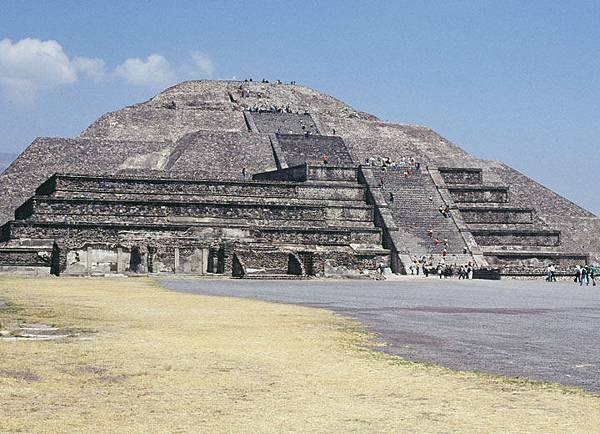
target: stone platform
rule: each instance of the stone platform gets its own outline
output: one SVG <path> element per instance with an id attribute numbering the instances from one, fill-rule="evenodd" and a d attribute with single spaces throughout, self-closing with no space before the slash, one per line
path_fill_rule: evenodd
<path id="1" fill-rule="evenodd" d="M 373 207 L 365 203 L 365 188 L 357 183 L 356 169 L 351 167 L 315 166 L 305 164 L 279 173 L 256 174 L 257 181 L 190 180 L 174 179 L 55 175 L 38 188 L 35 195 L 15 211 L 15 219 L 1 227 L 3 245 L 0 249 L 0 264 L 47 266 L 56 274 L 97 274 L 139 272 L 163 273 L 226 274 L 243 277 L 251 274 L 348 275 L 373 272 L 380 264 L 389 262 L 389 251 L 382 247 L 381 230 L 374 225 Z M 37 250 L 24 247 L 36 241 L 40 244 Z M 287 176 L 288 180 L 276 180 Z"/>

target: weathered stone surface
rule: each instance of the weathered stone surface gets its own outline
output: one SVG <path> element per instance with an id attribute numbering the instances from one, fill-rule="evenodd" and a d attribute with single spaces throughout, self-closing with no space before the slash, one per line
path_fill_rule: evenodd
<path id="1" fill-rule="evenodd" d="M 253 111 L 246 113 L 251 117 L 258 132 L 265 134 L 297 134 L 302 135 L 306 133 L 313 134 L 318 134 L 320 133 L 313 119 L 309 113 L 300 114 L 283 112 L 259 112 Z"/>
<path id="2" fill-rule="evenodd" d="M 285 163 L 290 167 L 300 165 L 307 162 L 322 162 L 326 155 L 328 159 L 328 163 L 336 166 L 353 164 L 352 158 L 349 153 L 342 139 L 336 136 L 309 135 L 309 136 L 294 134 L 276 134 L 275 139 L 282 151 Z"/>
<path id="3" fill-rule="evenodd" d="M 174 176 L 184 175 L 191 178 L 241 179 L 243 168 L 249 174 L 271 170 L 276 168 L 271 146 L 268 137 L 245 132 L 241 133 L 235 133 L 204 131 L 199 131 L 185 136 L 180 139 L 169 160 L 166 171 Z"/>
<path id="4" fill-rule="evenodd" d="M 134 142 L 101 140 L 73 139 L 58 139 L 40 138 L 35 140 L 0 177 L 0 189 L 3 199 L 0 203 L 0 221 L 4 222 L 10 219 L 15 208 L 21 204 L 34 193 L 35 189 L 52 175 L 59 172 L 66 173 L 105 174 L 117 173 L 121 170 L 129 168 L 137 168 L 143 165 L 144 159 L 148 164 L 148 168 L 162 169 L 168 161 L 167 156 L 174 148 L 174 144 L 167 142 Z M 164 159 L 158 156 L 165 155 Z"/>
<path id="5" fill-rule="evenodd" d="M 439 167 L 438 169 L 444 180 L 448 184 L 480 184 L 483 182 L 482 169 L 477 168 L 473 168 Z"/>

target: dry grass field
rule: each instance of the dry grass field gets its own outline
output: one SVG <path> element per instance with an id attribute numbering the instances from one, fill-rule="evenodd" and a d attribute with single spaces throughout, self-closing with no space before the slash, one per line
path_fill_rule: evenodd
<path id="1" fill-rule="evenodd" d="M 413 431 L 426 432 L 597 432 L 600 426 L 600 398 L 579 391 L 476 374 L 454 372 L 438 367 L 407 362 L 371 349 L 368 336 L 354 323 L 326 311 L 257 301 L 200 296 L 169 292 L 146 279 L 0 279 L 0 298 L 9 304 L 0 309 L 0 330 L 24 323 L 44 323 L 73 331 L 77 336 L 57 341 L 32 341 L 0 338 L 0 431 L 5 432 L 383 432 Z"/>

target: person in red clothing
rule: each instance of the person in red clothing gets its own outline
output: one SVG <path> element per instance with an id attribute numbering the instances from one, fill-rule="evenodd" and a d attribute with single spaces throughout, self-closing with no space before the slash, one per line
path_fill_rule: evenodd
<path id="1" fill-rule="evenodd" d="M 329 162 L 329 158 L 328 154 L 324 154 L 322 158 L 323 164 L 327 165 Z"/>

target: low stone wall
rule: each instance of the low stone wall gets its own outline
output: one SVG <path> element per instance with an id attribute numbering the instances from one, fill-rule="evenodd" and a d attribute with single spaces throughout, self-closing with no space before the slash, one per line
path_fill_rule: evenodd
<path id="1" fill-rule="evenodd" d="M 475 168 L 457 168 L 440 167 L 438 170 L 443 178 L 446 184 L 474 184 L 472 185 L 481 184 L 483 181 L 482 170 Z"/>
<path id="2" fill-rule="evenodd" d="M 574 274 L 575 265 L 583 265 L 587 263 L 588 259 L 587 255 L 575 253 L 529 252 L 488 252 L 485 256 L 490 264 L 500 269 L 502 275 L 511 276 L 542 275 L 546 275 L 548 266 L 552 264 L 554 265 L 558 273 Z"/>
<path id="3" fill-rule="evenodd" d="M 208 245 L 182 245 L 178 246 L 156 243 L 147 244 L 142 241 L 128 245 L 110 244 L 100 242 L 90 243 L 85 243 L 75 246 L 76 241 L 68 240 L 69 247 L 63 247 L 54 253 L 63 257 L 53 259 L 64 264 L 59 273 L 65 275 L 95 275 L 141 273 L 175 273 L 199 275 L 206 274 L 208 269 L 210 249 Z"/>
<path id="4" fill-rule="evenodd" d="M 508 196 L 508 191 L 507 187 L 495 186 L 480 186 L 482 187 L 461 186 L 461 187 L 449 185 L 448 189 L 454 202 L 461 203 L 507 203 L 509 199 Z"/>
<path id="5" fill-rule="evenodd" d="M 288 273 L 290 266 L 290 253 L 285 251 L 279 250 L 272 248 L 266 249 L 262 249 L 250 246 L 249 248 L 235 248 L 234 253 L 240 264 L 243 264 L 243 275 L 258 274 L 299 274 L 297 273 Z"/>
<path id="6" fill-rule="evenodd" d="M 11 267 L 42 267 L 50 269 L 51 263 L 51 252 L 39 249 L 23 248 L 8 248 L 4 247 L 0 249 L 0 266 Z"/>
<path id="7" fill-rule="evenodd" d="M 478 230 L 471 231 L 478 244 L 482 246 L 556 246 L 560 245 L 560 232 L 551 230 L 529 231 L 507 230 L 498 231 L 490 230 Z"/>
<path id="8" fill-rule="evenodd" d="M 307 180 L 324 181 L 339 181 L 356 182 L 357 178 L 357 169 L 353 166 L 336 166 L 325 164 L 321 165 L 311 165 L 307 166 Z"/>
<path id="9" fill-rule="evenodd" d="M 329 157 L 329 164 L 338 166 L 341 165 L 353 165 L 353 160 L 341 137 L 333 136 L 309 135 L 310 136 L 290 134 L 276 134 L 275 139 L 284 156 L 285 162 L 288 166 L 296 166 L 308 162 L 321 162 L 325 154 Z"/>
<path id="10" fill-rule="evenodd" d="M 250 239 L 275 243 L 290 243 L 302 245 L 347 245 L 352 244 L 381 245 L 381 234 L 379 229 L 366 229 L 342 230 L 318 228 L 304 228 L 278 227 L 270 228 L 262 227 L 223 225 L 214 224 L 204 225 L 166 224 L 162 225 L 116 224 L 68 224 L 52 222 L 11 222 L 4 227 L 4 242 L 11 238 L 30 238 L 61 239 L 76 237 L 81 240 L 100 241 L 105 240 L 112 243 L 116 243 L 124 239 L 143 239 L 158 240 L 179 238 L 200 237 L 204 240 L 227 240 Z"/>
<path id="11" fill-rule="evenodd" d="M 533 223 L 533 210 L 524 208 L 489 208 L 485 207 L 481 208 L 459 208 L 461 215 L 466 223 L 478 223 L 501 224 L 529 224 Z"/>
<path id="12" fill-rule="evenodd" d="M 358 185 L 307 184 L 295 182 L 237 181 L 197 180 L 155 178 L 151 179 L 118 177 L 90 177 L 75 175 L 55 175 L 37 189 L 36 195 L 50 195 L 60 197 L 91 197 L 98 199 L 116 197 L 127 199 L 132 199 L 139 195 L 143 195 L 150 199 L 168 198 L 175 200 L 189 200 L 209 196 L 231 196 L 237 198 L 253 197 L 266 198 L 289 198 L 308 199 L 317 198 L 323 200 L 352 200 L 365 201 L 364 189 Z"/>
<path id="13" fill-rule="evenodd" d="M 253 180 L 264 181 L 277 181 L 298 182 L 302 182 L 308 180 L 308 175 L 307 164 L 300 165 L 286 168 L 275 171 L 266 172 L 255 174 L 252 177 Z"/>
<path id="14" fill-rule="evenodd" d="M 353 166 L 340 166 L 325 164 L 316 165 L 312 164 L 303 164 L 296 166 L 290 167 L 276 171 L 260 173 L 252 176 L 254 180 L 264 181 L 268 180 L 275 181 L 302 182 L 307 180 L 314 181 L 336 181 L 357 182 L 357 168 Z"/>
<path id="15" fill-rule="evenodd" d="M 347 277 L 375 275 L 377 269 L 380 264 L 389 264 L 389 256 L 385 255 L 370 254 L 362 255 L 352 255 L 342 252 L 329 252 L 327 253 L 315 253 L 314 262 L 314 270 L 317 275 L 328 277 Z"/>

